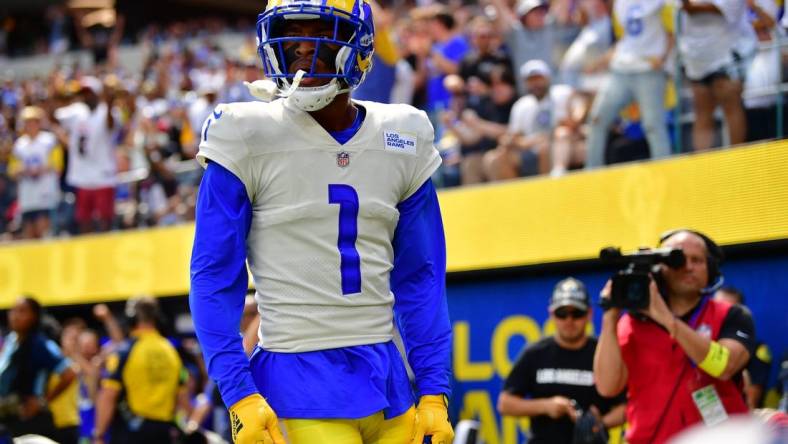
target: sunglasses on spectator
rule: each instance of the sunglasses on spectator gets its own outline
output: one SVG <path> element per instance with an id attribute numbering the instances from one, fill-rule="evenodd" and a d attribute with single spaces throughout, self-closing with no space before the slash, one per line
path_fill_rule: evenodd
<path id="1" fill-rule="evenodd" d="M 571 317 L 574 319 L 581 319 L 585 317 L 589 312 L 583 310 L 579 310 L 563 307 L 557 309 L 553 312 L 554 316 L 559 319 L 566 319 L 567 317 Z"/>

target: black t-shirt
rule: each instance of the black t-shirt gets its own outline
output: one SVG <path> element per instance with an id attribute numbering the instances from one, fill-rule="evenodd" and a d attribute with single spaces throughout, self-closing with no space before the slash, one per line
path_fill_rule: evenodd
<path id="1" fill-rule="evenodd" d="M 482 119 L 492 122 L 502 124 L 508 124 L 510 112 L 515 100 L 510 101 L 502 104 L 497 104 L 487 95 L 482 97 L 473 97 L 469 98 L 466 108 L 474 111 Z M 475 143 L 461 146 L 461 150 L 463 154 L 469 154 L 479 152 L 485 152 L 495 148 L 497 145 L 497 140 L 487 137 L 483 137 Z"/>
<path id="2" fill-rule="evenodd" d="M 466 82 L 472 75 L 488 82 L 492 71 L 497 68 L 505 70 L 507 75 L 513 77 L 511 70 L 512 63 L 510 58 L 502 51 L 496 51 L 492 53 L 482 55 L 475 51 L 463 57 L 458 67 L 458 73 Z"/>
<path id="3" fill-rule="evenodd" d="M 555 396 L 563 396 L 575 401 L 579 407 L 585 411 L 594 405 L 605 415 L 612 407 L 625 401 L 623 394 L 615 398 L 604 398 L 597 391 L 593 384 L 593 358 L 597 342 L 596 338 L 590 338 L 582 349 L 570 350 L 560 347 L 552 336 L 530 345 L 522 352 L 504 385 L 504 391 L 525 398 L 547 398 Z M 567 416 L 555 420 L 545 415 L 531 417 L 531 426 L 532 438 L 529 443 L 571 444 L 575 425 Z"/>
<path id="4" fill-rule="evenodd" d="M 744 345 L 752 357 L 755 352 L 756 341 L 755 336 L 755 329 L 753 320 L 751 314 L 748 309 L 740 305 L 733 305 L 728 312 L 722 324 L 718 340 L 724 338 L 736 340 Z"/>
<path id="5" fill-rule="evenodd" d="M 722 323 L 718 337 L 714 340 L 727 339 L 732 339 L 737 341 L 744 345 L 751 357 L 753 356 L 756 346 L 754 321 L 750 312 L 746 307 L 739 305 L 732 305 Z M 680 318 L 685 323 L 694 329 L 698 327 L 693 324 L 693 320 L 697 315 L 698 310 L 703 309 L 704 300 L 702 298 L 695 306 Z M 713 299 L 705 303 L 717 303 Z"/>

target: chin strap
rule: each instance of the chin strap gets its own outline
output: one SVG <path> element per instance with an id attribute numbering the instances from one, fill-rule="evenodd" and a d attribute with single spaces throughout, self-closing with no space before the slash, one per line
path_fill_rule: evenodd
<path id="1" fill-rule="evenodd" d="M 329 104 L 337 95 L 349 92 L 350 88 L 341 88 L 340 84 L 337 78 L 332 79 L 330 83 L 316 87 L 303 88 L 299 89 L 299 85 L 307 73 L 302 70 L 298 70 L 295 75 L 291 84 L 286 90 L 281 90 L 276 83 L 269 79 L 258 80 L 253 82 L 243 82 L 252 96 L 265 102 L 269 102 L 278 97 L 293 100 L 297 107 L 305 111 L 314 111 L 322 108 Z"/>
<path id="2" fill-rule="evenodd" d="M 294 77 L 292 84 L 285 91 L 280 91 L 280 90 L 276 83 L 269 79 L 257 80 L 253 82 L 244 82 L 251 95 L 265 102 L 269 102 L 276 97 L 280 97 L 284 98 L 288 97 L 294 93 L 298 87 L 306 72 L 302 70 L 298 70 Z"/>
<path id="3" fill-rule="evenodd" d="M 284 91 L 281 91 L 278 95 L 279 97 L 286 98 L 293 94 L 297 89 L 306 72 L 302 70 L 298 70 L 295 75 L 292 83 L 288 89 Z"/>

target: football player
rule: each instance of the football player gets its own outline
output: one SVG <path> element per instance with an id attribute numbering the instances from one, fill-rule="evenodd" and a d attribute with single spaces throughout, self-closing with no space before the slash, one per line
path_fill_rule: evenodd
<path id="1" fill-rule="evenodd" d="M 270 0 L 257 22 L 259 49 L 266 75 L 276 83 L 277 101 L 219 105 L 203 125 L 198 159 L 206 168 L 198 195 L 196 229 L 191 264 L 191 310 L 208 369 L 230 411 L 235 443 L 284 443 L 283 430 L 290 444 L 421 443 L 426 435 L 435 443 L 451 444 L 453 433 L 447 414 L 451 333 L 445 296 L 445 243 L 437 196 L 430 178 L 441 162 L 433 143 L 433 130 L 425 114 L 409 106 L 350 100 L 350 91 L 360 83 L 371 66 L 374 30 L 368 0 Z M 247 360 L 238 331 L 248 280 L 246 262 L 253 276 L 260 318 L 259 345 Z M 414 396 L 404 363 L 392 339 L 395 328 L 400 331 L 417 390 Z"/>

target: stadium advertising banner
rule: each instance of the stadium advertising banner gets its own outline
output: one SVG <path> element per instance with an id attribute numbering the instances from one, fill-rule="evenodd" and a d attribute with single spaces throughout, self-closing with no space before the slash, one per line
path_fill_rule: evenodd
<path id="1" fill-rule="evenodd" d="M 703 231 L 722 245 L 742 244 L 788 238 L 788 140 L 740 148 L 607 168 L 596 171 L 571 174 L 561 179 L 539 178 L 441 191 L 439 195 L 446 232 L 449 273 L 596 258 L 602 246 L 615 245 L 628 249 L 654 245 L 659 233 L 669 228 L 688 227 Z M 17 294 L 33 294 L 47 306 L 122 300 L 141 292 L 165 297 L 188 294 L 193 224 L 172 227 L 84 236 L 73 239 L 44 242 L 21 242 L 0 246 L 0 308 L 9 308 Z"/>
<path id="2" fill-rule="evenodd" d="M 449 307 L 453 328 L 453 358 L 454 384 L 450 408 L 452 417 L 462 419 L 475 419 L 481 422 L 480 434 L 486 444 L 514 444 L 523 442 L 529 423 L 527 419 L 500 417 L 496 411 L 496 402 L 504 381 L 523 347 L 553 333 L 554 325 L 548 319 L 548 300 L 556 283 L 570 274 L 557 274 L 504 278 L 474 282 L 464 282 L 449 286 Z M 788 273 L 788 254 L 765 258 L 728 261 L 722 268 L 727 283 L 742 290 L 755 320 L 757 339 L 766 342 L 773 355 L 768 401 L 776 403 L 775 382 L 779 358 L 788 348 L 788 340 L 784 333 L 788 320 Z M 590 272 L 572 275 L 585 283 L 594 304 L 598 301 L 598 294 L 610 273 Z M 598 332 L 601 325 L 601 311 L 595 306 L 591 332 Z"/>

